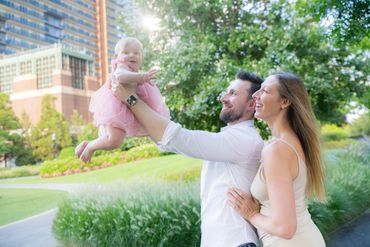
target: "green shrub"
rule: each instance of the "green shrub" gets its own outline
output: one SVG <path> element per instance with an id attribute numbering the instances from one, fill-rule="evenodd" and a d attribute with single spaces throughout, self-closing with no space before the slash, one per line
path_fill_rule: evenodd
<path id="1" fill-rule="evenodd" d="M 132 148 L 140 146 L 144 144 L 150 144 L 154 142 L 148 137 L 127 137 L 129 138 L 125 138 L 120 148 L 122 151 L 126 151 Z"/>
<path id="2" fill-rule="evenodd" d="M 118 151 L 101 151 L 100 155 L 96 156 L 96 155 L 93 156 L 90 163 L 84 163 L 80 160 L 74 155 L 70 155 L 70 152 L 72 152 L 73 148 L 66 149 L 66 150 L 61 156 L 66 158 L 60 158 L 56 160 L 51 160 L 44 162 L 42 166 L 40 171 L 40 175 L 44 177 L 56 176 L 69 175 L 85 171 L 88 171 L 105 167 L 133 161 L 143 159 L 151 158 L 160 156 L 161 154 L 158 148 L 153 144 L 147 144 L 137 147 L 133 148 L 126 152 Z"/>
<path id="3" fill-rule="evenodd" d="M 70 157 L 75 157 L 75 147 L 66 147 L 62 149 L 58 156 L 58 159 L 64 159 Z"/>
<path id="4" fill-rule="evenodd" d="M 98 128 L 93 125 L 95 124 L 91 123 L 88 123 L 83 129 L 78 137 L 78 143 L 80 143 L 85 140 L 92 140 L 98 137 Z"/>
<path id="5" fill-rule="evenodd" d="M 59 240 L 67 246 L 89 246 L 93 247 L 118 246 L 142 247 L 153 246 L 200 246 L 200 220 L 199 183 L 167 183 L 149 182 L 126 185 L 119 184 L 113 187 L 98 187 L 74 196 L 60 207 L 53 225 L 53 230 Z"/>
<path id="6" fill-rule="evenodd" d="M 155 144 L 146 144 L 133 148 L 126 152 L 125 157 L 126 157 L 126 161 L 129 162 L 136 160 L 149 158 L 156 157 L 160 156 L 160 152 L 158 148 Z"/>
<path id="7" fill-rule="evenodd" d="M 365 113 L 353 122 L 350 128 L 350 132 L 352 136 L 358 136 L 365 135 L 370 136 L 370 118 L 369 113 Z"/>
<path id="8" fill-rule="evenodd" d="M 44 177 L 53 176 L 59 176 L 63 175 L 64 172 L 70 171 L 70 174 L 74 173 L 77 171 L 82 171 L 84 167 L 84 163 L 80 160 L 74 157 L 64 158 L 66 159 L 52 160 L 46 161 L 41 165 L 40 174 L 40 175 Z"/>
<path id="9" fill-rule="evenodd" d="M 340 140 L 336 140 L 324 142 L 324 147 L 327 149 L 333 149 L 344 148 L 350 144 L 354 142 L 355 142 L 355 140 L 349 139 L 344 139 Z"/>
<path id="10" fill-rule="evenodd" d="M 13 168 L 0 168 L 0 178 L 10 178 L 28 176 L 34 176 L 39 174 L 41 165 L 28 165 L 30 166 L 25 166 Z"/>
<path id="11" fill-rule="evenodd" d="M 337 141 L 342 140 L 348 138 L 349 127 L 347 126 L 343 127 L 339 127 L 333 124 L 327 124 L 321 127 L 321 133 L 325 142 L 330 141 Z"/>

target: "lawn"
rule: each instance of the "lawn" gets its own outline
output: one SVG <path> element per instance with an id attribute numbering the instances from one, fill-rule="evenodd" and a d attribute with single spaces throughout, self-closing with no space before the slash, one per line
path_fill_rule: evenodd
<path id="1" fill-rule="evenodd" d="M 0 180 L 0 184 L 13 184 L 36 183 L 108 183 L 120 180 L 127 180 L 133 178 L 175 178 L 187 173 L 191 173 L 194 172 L 200 174 L 201 164 L 201 160 L 194 159 L 179 155 L 170 155 L 149 159 L 132 162 L 111 167 L 100 170 L 67 176 L 52 178 L 25 178 L 6 180 Z"/>
<path id="2" fill-rule="evenodd" d="M 0 189 L 0 225 L 4 225 L 33 215 L 35 215 L 56 207 L 66 196 L 67 192 L 51 190 L 39 189 Z"/>
<path id="3" fill-rule="evenodd" d="M 125 181 L 136 178 L 145 179 L 166 179 L 175 180 L 185 174 L 189 174 L 197 176 L 200 174 L 201 164 L 200 160 L 190 158 L 180 155 L 170 155 L 160 157 L 132 162 L 94 171 L 67 176 L 52 178 L 34 178 L 0 179 L 0 184 L 16 184 L 39 183 L 83 183 L 104 184 L 119 181 Z M 57 206 L 67 193 L 53 190 L 25 189 L 0 189 L 0 225 L 2 225 L 21 219 L 40 213 Z"/>

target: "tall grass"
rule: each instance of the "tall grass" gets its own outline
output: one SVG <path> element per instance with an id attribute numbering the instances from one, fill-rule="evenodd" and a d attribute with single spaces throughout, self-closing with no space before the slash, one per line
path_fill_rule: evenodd
<path id="1" fill-rule="evenodd" d="M 152 246 L 196 246 L 200 245 L 199 184 L 182 182 L 170 183 L 153 182 L 137 182 L 128 184 L 118 184 L 107 187 L 97 187 L 93 190 L 83 191 L 74 195 L 61 206 L 53 226 L 54 231 L 58 239 L 68 246 L 90 246 L 94 247 L 117 246 L 143 247 Z"/>
<path id="2" fill-rule="evenodd" d="M 323 234 L 325 238 L 329 238 L 330 233 L 336 230 L 343 224 L 356 217 L 370 207 L 370 141 L 363 141 L 351 145 L 345 150 L 335 150 L 327 151 L 325 156 L 326 170 L 326 178 L 328 194 L 327 202 L 323 204 L 315 202 L 310 202 L 309 209 L 313 218 Z"/>
<path id="3" fill-rule="evenodd" d="M 83 191 L 69 199 L 61 206 L 54 224 L 54 231 L 59 239 L 68 246 L 103 246 L 128 246 L 136 247 L 147 246 L 154 247 L 169 246 L 200 246 L 200 217 L 199 181 L 187 182 L 148 182 L 134 183 L 129 185 L 117 184 L 112 187 L 97 187 L 92 191 Z M 370 142 L 366 141 L 356 145 L 352 145 L 346 149 L 326 151 L 325 160 L 327 167 L 328 200 L 325 204 L 310 202 L 309 207 L 312 217 L 326 239 L 329 234 L 345 223 L 358 216 L 370 206 Z"/>

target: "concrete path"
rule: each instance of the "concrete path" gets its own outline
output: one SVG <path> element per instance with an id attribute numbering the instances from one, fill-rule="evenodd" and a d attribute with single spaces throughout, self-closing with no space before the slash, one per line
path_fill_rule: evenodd
<path id="1" fill-rule="evenodd" d="M 53 220 L 57 212 L 56 208 L 41 214 L 13 223 L 0 227 L 0 246 L 3 247 L 57 247 L 61 246 L 53 236 L 51 228 Z"/>
<path id="2" fill-rule="evenodd" d="M 368 209 L 362 216 L 346 225 L 332 235 L 327 243 L 327 247 L 370 247 L 370 209 Z"/>
<path id="3" fill-rule="evenodd" d="M 0 247 L 57 247 L 61 246 L 52 234 L 52 222 L 57 212 L 57 208 L 48 211 L 7 225 L 0 226 Z M 0 188 L 13 188 L 36 189 L 44 189 L 61 190 L 69 192 L 85 187 L 87 185 L 71 184 L 0 184 Z"/>

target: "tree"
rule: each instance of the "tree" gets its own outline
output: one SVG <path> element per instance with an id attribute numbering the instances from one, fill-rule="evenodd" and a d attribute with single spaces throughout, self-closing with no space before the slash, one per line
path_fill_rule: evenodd
<path id="1" fill-rule="evenodd" d="M 18 128 L 19 124 L 17 119 L 11 107 L 8 95 L 4 94 L 5 93 L 0 93 L 0 155 L 1 159 L 5 160 L 5 166 L 8 159 L 14 156 L 14 145 L 13 140 L 15 135 L 9 132 Z"/>
<path id="2" fill-rule="evenodd" d="M 140 2 L 148 8 L 150 12 L 161 18 L 162 29 L 154 36 L 152 44 L 156 51 L 154 58 L 161 67 L 157 80 L 165 97 L 173 118 L 187 127 L 216 130 L 221 127 L 218 115 L 221 107 L 218 96 L 240 67 L 264 76 L 275 70 L 284 70 L 293 72 L 302 77 L 310 94 L 314 109 L 320 121 L 339 123 L 344 121 L 345 106 L 354 97 L 361 98 L 367 90 L 368 67 L 361 54 L 353 54 L 349 47 L 337 47 L 326 38 L 326 30 L 312 17 L 298 15 L 294 5 L 287 1 L 253 1 L 229 0 L 205 2 L 197 1 L 184 1 L 150 0 Z"/>
<path id="3" fill-rule="evenodd" d="M 9 158 L 16 157 L 16 165 L 33 164 L 34 160 L 31 154 L 31 150 L 26 144 L 25 139 L 20 135 L 15 132 L 20 126 L 19 122 L 13 111 L 9 100 L 9 96 L 3 93 L 0 93 L 0 156 L 6 163 Z"/>
<path id="4" fill-rule="evenodd" d="M 350 44 L 353 45 L 363 42 L 362 45 L 369 49 L 370 45 L 369 33 L 370 31 L 370 2 L 367 0 L 302 0 L 298 2 L 299 11 L 304 15 L 309 14 L 314 16 L 319 21 L 332 22 L 329 25 L 329 35 L 335 39 L 336 44 L 341 46 Z"/>
<path id="5" fill-rule="evenodd" d="M 33 153 L 37 159 L 42 160 L 51 159 L 63 148 L 72 145 L 72 139 L 69 130 L 68 122 L 65 119 L 63 115 L 56 110 L 54 103 L 56 99 L 53 95 L 45 95 L 42 100 L 42 107 L 40 120 L 36 126 L 31 130 L 30 142 L 33 149 Z"/>

